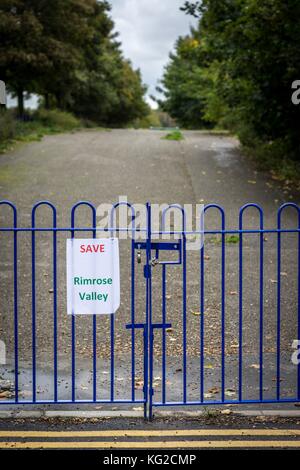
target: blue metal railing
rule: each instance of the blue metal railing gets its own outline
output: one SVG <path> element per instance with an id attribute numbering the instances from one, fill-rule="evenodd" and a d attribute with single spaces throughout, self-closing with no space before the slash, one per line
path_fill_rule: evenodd
<path id="1" fill-rule="evenodd" d="M 287 203 L 278 208 L 276 228 L 265 228 L 263 210 L 258 204 L 248 203 L 239 210 L 238 229 L 226 229 L 225 210 L 218 204 L 209 204 L 204 209 L 205 214 L 214 210 L 219 214 L 220 228 L 213 230 L 204 229 L 186 230 L 186 216 L 184 208 L 175 204 L 163 210 L 160 230 L 152 230 L 151 204 L 146 205 L 146 228 L 135 227 L 136 214 L 133 206 L 127 203 L 118 203 L 112 208 L 109 228 L 97 228 L 96 209 L 90 202 L 82 201 L 71 207 L 71 227 L 57 227 L 57 208 L 49 201 L 41 201 L 33 206 L 31 216 L 31 227 L 18 227 L 17 207 L 9 201 L 0 201 L 0 207 L 7 206 L 12 212 L 12 226 L 0 228 L 0 233 L 13 233 L 13 271 L 14 327 L 13 331 L 14 355 L 14 399 L 0 400 L 0 404 L 73 403 L 143 403 L 145 416 L 152 416 L 153 407 L 192 405 L 212 405 L 250 403 L 284 403 L 300 401 L 300 365 L 297 366 L 297 394 L 289 399 L 283 396 L 281 388 L 282 336 L 282 234 L 294 234 L 298 235 L 297 256 L 297 332 L 300 341 L 300 207 L 293 203 Z M 99 367 L 97 360 L 97 315 L 92 316 L 92 397 L 87 400 L 78 399 L 76 392 L 76 316 L 71 316 L 71 399 L 61 399 L 59 391 L 58 344 L 58 251 L 57 246 L 59 233 L 67 233 L 72 239 L 78 234 L 84 236 L 90 232 L 95 239 L 101 231 L 119 235 L 123 232 L 131 233 L 130 280 L 130 325 L 131 351 L 130 356 L 131 364 L 130 379 L 131 389 L 129 398 L 116 396 L 115 333 L 115 316 L 110 316 L 110 383 L 109 398 L 99 400 L 97 386 Z M 187 235 L 220 235 L 220 355 L 218 361 L 220 368 L 220 399 L 210 400 L 205 398 L 206 383 L 205 372 L 205 345 L 206 339 L 205 316 L 206 304 L 205 245 L 201 246 L 199 252 L 199 304 L 200 308 L 199 331 L 199 399 L 189 399 L 188 368 L 189 363 L 188 350 L 189 335 L 187 325 L 188 286 L 189 280 L 187 268 Z M 50 233 L 52 237 L 53 319 L 53 399 L 38 400 L 37 395 L 37 374 L 36 297 L 37 233 Z M 257 348 L 259 381 L 257 398 L 251 400 L 243 395 L 245 378 L 243 342 L 244 338 L 244 290 L 245 272 L 244 253 L 246 235 L 257 234 L 259 238 L 258 253 L 259 257 L 258 288 L 259 301 L 258 314 L 259 331 Z M 31 348 L 32 396 L 30 400 L 20 399 L 20 353 L 19 340 L 22 327 L 19 316 L 19 305 L 18 234 L 26 232 L 31 236 Z M 226 254 L 226 239 L 227 235 L 237 235 L 238 264 L 236 268 L 238 280 L 238 348 L 237 399 L 226 399 L 226 379 L 227 375 L 226 352 L 226 276 L 227 259 Z M 167 334 L 168 322 L 167 295 L 169 287 L 167 283 L 167 270 L 179 268 L 181 272 L 182 302 L 182 330 L 181 334 L 182 362 L 182 394 L 180 399 L 168 399 Z M 266 234 L 276 235 L 276 290 L 276 364 L 276 397 L 266 399 L 264 392 L 266 379 L 264 374 L 265 338 L 265 256 L 264 238 Z M 138 272 L 135 266 L 135 258 L 137 250 L 145 252 L 144 282 L 145 286 L 145 314 L 143 323 L 136 323 L 136 284 Z M 136 332 L 138 328 L 143 330 L 143 398 L 137 398 L 136 387 Z M 161 323 L 155 323 L 153 317 L 152 281 L 153 269 L 157 264 L 161 269 Z M 161 329 L 161 372 L 162 376 L 161 399 L 155 388 L 154 384 L 155 356 L 154 341 L 156 328 Z M 165 218 L 168 210 L 179 210 L 183 219 L 181 230 L 165 230 Z M 131 213 L 131 227 L 117 227 L 114 220 L 115 213 L 121 205 L 126 205 Z M 75 218 L 78 207 L 84 207 L 91 211 L 91 226 L 77 228 Z M 283 228 L 282 215 L 287 208 L 297 211 L 298 226 L 294 228 Z M 52 227 L 39 227 L 36 223 L 36 212 L 47 208 L 52 212 Z M 258 228 L 244 228 L 244 217 L 249 209 L 257 211 L 259 218 Z M 159 255 L 162 250 L 176 251 L 179 258 L 161 262 Z M 153 242 L 154 238 L 160 239 L 164 235 L 178 238 L 175 242 Z M 138 243 L 135 239 L 136 234 L 143 234 L 144 241 Z"/>

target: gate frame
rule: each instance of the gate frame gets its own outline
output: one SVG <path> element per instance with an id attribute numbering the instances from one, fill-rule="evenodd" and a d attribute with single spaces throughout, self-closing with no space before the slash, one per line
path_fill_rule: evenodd
<path id="1" fill-rule="evenodd" d="M 226 229 L 224 208 L 217 204 L 208 204 L 204 210 L 215 209 L 220 213 L 222 227 L 218 230 L 204 230 L 186 231 L 184 208 L 174 203 L 163 210 L 162 227 L 160 231 L 152 231 L 151 203 L 146 203 L 147 221 L 145 232 L 146 236 L 145 242 L 136 242 L 134 235 L 131 241 L 131 301 L 134 306 L 135 292 L 135 250 L 145 249 L 146 261 L 144 268 L 146 303 L 145 323 L 135 324 L 134 309 L 131 305 L 131 323 L 125 327 L 132 330 L 132 368 L 131 381 L 132 385 L 131 400 L 115 400 L 114 389 L 114 315 L 111 315 L 111 373 L 110 400 L 97 400 L 96 314 L 93 318 L 93 400 L 76 400 L 76 354 L 75 347 L 76 331 L 74 314 L 71 321 L 72 353 L 71 357 L 72 369 L 72 400 L 58 400 L 57 318 L 57 232 L 69 232 L 74 239 L 76 232 L 92 232 L 95 239 L 98 231 L 114 233 L 126 230 L 136 234 L 134 223 L 136 217 L 133 205 L 128 203 L 120 202 L 112 206 L 111 217 L 112 222 L 114 212 L 120 205 L 125 205 L 132 210 L 132 229 L 111 226 L 107 229 L 99 229 L 96 225 L 96 208 L 90 202 L 80 201 L 71 208 L 71 227 L 57 228 L 57 209 L 50 201 L 40 201 L 33 206 L 31 216 L 31 227 L 18 227 L 16 206 L 8 200 L 0 201 L 0 207 L 7 206 L 11 208 L 13 217 L 12 227 L 0 227 L 0 232 L 13 232 L 13 249 L 14 271 L 13 275 L 14 325 L 15 400 L 0 401 L 0 405 L 71 404 L 144 404 L 144 418 L 152 419 L 154 407 L 244 404 L 291 403 L 300 402 L 300 363 L 297 368 L 297 397 L 285 399 L 281 397 L 280 375 L 281 357 L 281 246 L 283 233 L 298 233 L 298 316 L 298 339 L 300 339 L 300 207 L 292 202 L 285 203 L 277 210 L 277 229 L 264 229 L 264 212 L 260 205 L 253 203 L 246 204 L 239 209 L 239 229 L 232 230 Z M 204 399 L 204 271 L 204 244 L 200 250 L 200 309 L 201 315 L 200 338 L 200 401 L 188 401 L 186 374 L 187 362 L 186 337 L 186 235 L 204 235 L 208 234 L 221 235 L 221 318 L 222 326 L 221 377 L 221 400 L 209 401 Z M 245 234 L 258 234 L 260 238 L 260 250 L 259 291 L 260 297 L 259 386 L 259 399 L 249 400 L 243 398 L 242 388 L 243 380 L 243 348 L 239 347 L 238 400 L 225 400 L 225 295 L 226 235 L 239 235 L 239 346 L 243 342 L 243 240 Z M 168 249 L 177 249 L 180 253 L 179 261 L 174 263 L 183 266 L 183 400 L 177 402 L 155 401 L 153 384 L 154 362 L 154 331 L 159 328 L 163 330 L 163 338 L 170 325 L 166 320 L 166 311 L 163 312 L 163 319 L 161 323 L 154 323 L 152 316 L 152 267 L 157 264 L 163 264 L 163 274 L 165 278 L 167 262 L 158 262 L 159 252 Z M 54 400 L 36 400 L 36 339 L 35 334 L 36 322 L 35 285 L 36 276 L 35 269 L 35 236 L 37 232 L 51 232 L 53 236 L 53 304 Z M 32 401 L 19 400 L 18 338 L 19 334 L 18 314 L 18 232 L 31 232 L 32 293 Z M 265 400 L 263 396 L 263 361 L 264 349 L 263 345 L 264 279 L 264 234 L 277 234 L 277 306 L 276 317 L 277 321 L 276 344 L 276 398 Z M 135 400 L 135 329 L 143 329 L 144 351 L 144 373 L 143 400 Z M 182 215 L 182 231 L 164 231 L 164 219 L 166 212 L 171 209 L 179 209 Z M 76 209 L 82 206 L 90 207 L 92 214 L 92 228 L 76 227 L 75 222 Z M 52 227 L 41 228 L 36 226 L 36 210 L 43 205 L 52 209 Z M 282 228 L 282 212 L 288 208 L 296 209 L 298 216 L 298 228 L 288 229 Z M 249 208 L 255 208 L 259 215 L 259 229 L 245 229 L 243 225 L 243 214 Z M 181 236 L 178 242 L 160 242 L 153 244 L 152 239 L 153 234 L 160 236 L 165 235 Z M 152 253 L 155 248 L 156 256 L 152 259 Z M 165 348 L 163 355 L 165 361 L 166 353 Z M 174 247 L 180 244 L 180 249 Z"/>

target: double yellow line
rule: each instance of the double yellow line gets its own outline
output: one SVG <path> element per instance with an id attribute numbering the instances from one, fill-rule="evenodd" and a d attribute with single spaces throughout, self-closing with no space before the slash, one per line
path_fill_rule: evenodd
<path id="1" fill-rule="evenodd" d="M 5 449 L 89 449 L 184 449 L 191 448 L 195 449 L 214 448 L 300 448 L 300 429 L 190 429 L 188 430 L 114 430 L 92 431 L 0 431 L 0 448 Z M 109 438 L 114 440 L 90 440 L 79 441 L 78 438 L 83 439 Z M 244 439 L 249 437 L 264 438 L 264 440 Z M 135 441 L 130 438 L 143 438 L 143 441 Z M 32 439 L 57 439 L 42 441 L 38 440 L 30 441 Z M 147 440 L 158 436 L 161 440 Z M 208 440 L 215 437 L 222 438 L 218 440 Z M 274 440 L 274 438 L 286 438 L 286 440 Z M 176 440 L 167 440 L 163 438 L 176 438 Z M 126 440 L 117 440 L 117 438 L 125 438 Z M 66 438 L 75 440 L 65 441 Z M 197 440 L 189 438 L 203 438 Z"/>

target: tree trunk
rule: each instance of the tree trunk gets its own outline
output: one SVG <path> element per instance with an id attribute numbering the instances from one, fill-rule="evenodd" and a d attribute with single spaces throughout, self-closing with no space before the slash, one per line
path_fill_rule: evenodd
<path id="1" fill-rule="evenodd" d="M 62 107 L 63 104 L 62 101 L 62 97 L 60 92 L 57 92 L 55 96 L 56 96 L 56 104 L 58 109 L 62 109 L 63 105 Z"/>
<path id="2" fill-rule="evenodd" d="M 24 94 L 23 89 L 18 89 L 17 93 L 18 105 L 18 114 L 19 118 L 23 118 L 24 114 Z"/>
<path id="3" fill-rule="evenodd" d="M 45 101 L 45 107 L 48 111 L 50 108 L 50 102 L 49 95 L 47 92 L 44 97 Z"/>

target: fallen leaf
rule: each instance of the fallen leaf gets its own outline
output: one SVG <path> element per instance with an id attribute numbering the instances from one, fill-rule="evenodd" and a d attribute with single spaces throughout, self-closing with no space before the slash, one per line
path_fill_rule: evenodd
<path id="1" fill-rule="evenodd" d="M 138 390 L 143 390 L 144 385 L 144 381 L 136 381 L 135 384 L 135 389 Z"/>
<path id="2" fill-rule="evenodd" d="M 13 393 L 9 391 L 4 391 L 0 392 L 0 399 L 6 398 L 10 398 L 13 397 Z"/>
<path id="3" fill-rule="evenodd" d="M 236 396 L 236 392 L 232 390 L 226 390 L 225 393 L 226 396 L 233 397 L 231 396 Z"/>
<path id="4" fill-rule="evenodd" d="M 196 316 L 200 316 L 201 314 L 202 313 L 198 312 L 191 310 L 192 315 Z"/>
<path id="5" fill-rule="evenodd" d="M 226 410 L 222 410 L 221 413 L 221 414 L 225 415 L 229 415 L 233 413 L 232 410 L 228 409 L 224 409 Z"/>
<path id="6" fill-rule="evenodd" d="M 217 387 L 212 387 L 209 391 L 208 389 L 208 393 L 214 394 L 218 394 L 220 391 L 221 390 Z"/>

